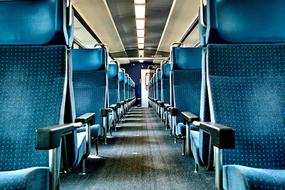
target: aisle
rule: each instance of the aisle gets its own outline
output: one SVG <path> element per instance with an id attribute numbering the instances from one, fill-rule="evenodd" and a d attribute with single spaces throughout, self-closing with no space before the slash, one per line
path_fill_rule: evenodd
<path id="1" fill-rule="evenodd" d="M 202 189 L 214 189 L 214 178 L 213 173 L 202 170 L 197 174 L 194 173 L 194 163 L 192 158 L 181 156 L 181 145 L 173 143 L 173 138 L 168 135 L 169 132 L 165 130 L 160 121 L 152 109 L 135 107 L 127 115 L 116 132 L 114 132 L 112 139 L 108 139 L 108 145 L 100 144 L 99 151 L 101 158 L 89 158 L 86 163 L 87 167 L 87 174 L 84 176 L 79 175 L 78 173 L 66 174 L 61 175 L 61 189 L 65 190 L 77 189 L 84 190 L 101 189 L 99 190 L 112 189 L 140 189 L 144 190 L 155 189 L 191 189 L 195 190 Z"/>

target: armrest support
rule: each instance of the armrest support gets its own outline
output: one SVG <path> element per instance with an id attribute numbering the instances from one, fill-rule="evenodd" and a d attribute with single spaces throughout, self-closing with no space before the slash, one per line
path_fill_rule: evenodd
<path id="1" fill-rule="evenodd" d="M 172 116 L 177 116 L 179 114 L 179 110 L 178 109 L 173 107 L 170 107 L 168 108 L 171 115 Z"/>
<path id="2" fill-rule="evenodd" d="M 108 113 L 113 111 L 111 110 L 113 109 L 107 108 L 102 108 L 101 111 L 101 117 L 108 117 Z"/>
<path id="3" fill-rule="evenodd" d="M 209 122 L 201 122 L 200 124 L 200 128 L 209 133 L 211 137 L 212 144 L 220 149 L 233 149 L 235 146 L 235 142 L 234 129 L 220 124 Z"/>
<path id="4" fill-rule="evenodd" d="M 46 150 L 53 149 L 59 147 L 61 140 L 62 137 L 66 135 L 71 134 L 74 130 L 74 125 L 72 122 L 71 124 L 59 125 L 48 127 L 42 128 L 38 128 L 36 131 L 36 137 L 35 148 L 39 150 Z"/>
<path id="5" fill-rule="evenodd" d="M 75 121 L 78 122 L 82 122 L 80 123 L 86 124 L 86 123 L 90 125 L 94 125 L 95 123 L 95 113 L 86 113 L 82 115 L 78 117 L 77 117 Z"/>
<path id="6" fill-rule="evenodd" d="M 200 119 L 198 116 L 190 112 L 182 112 L 182 114 L 184 118 L 188 123 L 192 123 L 194 121 L 199 121 Z"/>

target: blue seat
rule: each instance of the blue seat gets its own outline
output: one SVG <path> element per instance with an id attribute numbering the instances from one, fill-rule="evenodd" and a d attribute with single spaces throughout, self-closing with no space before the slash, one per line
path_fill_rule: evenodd
<path id="1" fill-rule="evenodd" d="M 172 124 L 171 128 L 172 130 L 172 134 L 177 137 L 186 137 L 186 127 L 183 123 L 183 116 L 179 113 L 189 111 L 196 115 L 200 115 L 200 104 L 201 82 L 201 66 L 202 48 L 194 48 L 176 47 L 172 48 L 172 68 L 171 73 L 172 75 L 170 83 L 173 87 L 172 86 L 173 91 L 172 100 L 169 101 L 173 103 L 172 106 L 177 109 L 176 114 L 171 114 L 172 120 Z M 176 126 L 176 122 L 178 123 Z"/>
<path id="2" fill-rule="evenodd" d="M 168 116 L 167 108 L 170 106 L 170 88 L 169 77 L 171 68 L 171 64 L 170 64 L 167 62 L 163 62 L 161 65 L 161 100 L 163 104 L 163 111 L 162 120 L 163 120 L 166 127 L 169 128 Z"/>
<path id="3" fill-rule="evenodd" d="M 65 1 L 59 0 L 44 0 L 40 1 L 25 0 L 21 1 L 0 1 L 0 11 L 1 19 L 0 24 L 1 28 L 0 37 L 0 87 L 1 91 L 0 98 L 0 119 L 1 123 L 0 130 L 0 185 L 1 189 L 59 189 L 59 171 L 61 156 L 60 152 L 63 133 L 74 133 L 74 126 L 70 125 L 67 126 L 59 125 L 64 123 L 64 113 L 65 97 L 67 86 L 65 81 L 67 80 L 67 50 L 72 41 L 72 26 L 66 25 L 68 21 Z"/>
<path id="4" fill-rule="evenodd" d="M 91 133 L 91 137 L 95 139 L 96 145 L 96 152 L 98 155 L 98 140 L 106 136 L 106 126 L 103 126 L 103 122 L 101 116 L 101 109 L 104 109 L 107 103 L 105 98 L 106 82 L 105 64 L 106 50 L 103 48 L 96 48 L 92 49 L 72 49 L 72 61 L 74 96 L 75 104 L 76 116 L 80 116 L 87 113 L 94 113 L 97 117 L 96 122 L 90 126 Z"/>
<path id="5" fill-rule="evenodd" d="M 207 5 L 207 34 L 206 38 L 208 58 L 206 60 L 208 87 L 211 117 L 211 123 L 201 123 L 200 128 L 210 133 L 215 152 L 216 184 L 216 189 L 284 189 L 285 185 L 284 164 L 285 145 L 284 114 L 284 98 L 285 90 L 284 79 L 285 57 L 284 53 L 285 43 L 285 2 L 281 0 L 270 1 L 236 1 L 226 0 L 222 1 L 210 0 Z M 230 11 L 231 17 L 227 16 Z"/>
<path id="6" fill-rule="evenodd" d="M 125 87 L 124 82 L 125 70 L 121 68 L 119 71 L 118 75 L 119 83 L 119 96 L 120 108 L 119 115 L 120 119 L 122 118 L 124 114 L 125 100 Z"/>
<path id="7" fill-rule="evenodd" d="M 107 64 L 108 80 L 108 94 L 107 98 L 109 98 L 109 106 L 112 110 L 111 114 L 109 118 L 109 130 L 112 135 L 112 130 L 115 130 L 116 128 L 116 124 L 118 121 L 118 110 L 117 110 L 119 106 L 119 82 L 118 77 L 119 67 L 117 62 L 114 61 Z"/>

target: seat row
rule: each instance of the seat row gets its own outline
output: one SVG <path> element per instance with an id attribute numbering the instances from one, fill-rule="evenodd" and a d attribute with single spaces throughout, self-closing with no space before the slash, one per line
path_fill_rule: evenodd
<path id="1" fill-rule="evenodd" d="M 0 14 L 3 19 L 0 22 L 1 29 L 0 36 L 0 107 L 1 113 L 0 119 L 1 123 L 0 130 L 0 189 L 59 189 L 59 175 L 61 170 L 67 172 L 82 164 L 82 173 L 85 174 L 85 160 L 91 152 L 91 144 L 93 138 L 96 144 L 96 154 L 98 154 L 98 140 L 104 137 L 107 143 L 107 133 L 115 129 L 116 125 L 126 112 L 135 103 L 135 84 L 125 71 L 119 68 L 119 64 L 108 60 L 108 53 L 105 45 L 98 45 L 93 49 L 72 49 L 73 39 L 73 10 L 70 1 L 62 0 L 44 0 L 38 1 L 25 0 L 21 1 L 0 1 Z"/>
<path id="2" fill-rule="evenodd" d="M 284 96 L 285 92 L 284 79 L 284 70 L 285 66 L 284 47 L 285 38 L 284 1 L 277 0 L 273 2 L 263 1 L 255 1 L 207 0 L 200 3 L 199 18 L 200 48 L 185 47 L 181 44 L 173 44 L 169 63 L 163 62 L 152 79 L 150 84 L 149 103 L 156 111 L 170 131 L 172 136 L 176 139 L 182 139 L 183 153 L 194 156 L 196 173 L 199 166 L 205 166 L 210 170 L 215 169 L 215 177 L 216 189 L 283 189 L 285 185 L 285 162 L 284 157 L 285 149 L 284 110 L 285 106 Z"/>

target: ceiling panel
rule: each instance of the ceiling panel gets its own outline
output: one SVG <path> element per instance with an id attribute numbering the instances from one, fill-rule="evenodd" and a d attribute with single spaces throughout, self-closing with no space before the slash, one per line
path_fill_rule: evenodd
<path id="1" fill-rule="evenodd" d="M 79 13 L 96 34 L 102 42 L 108 46 L 111 53 L 120 52 L 125 52 L 124 47 L 121 40 L 108 7 L 105 1 L 106 0 L 76 0 L 78 1 L 73 1 L 73 5 L 74 7 Z"/>
<path id="2" fill-rule="evenodd" d="M 138 52 L 137 39 L 135 18 L 134 1 L 132 0 L 107 0 L 108 5 L 119 34 L 123 43 L 128 56 L 131 57 L 138 57 Z M 151 56 L 155 55 L 156 50 L 162 34 L 173 0 L 146 0 L 146 12 L 145 35 L 145 56 Z"/>
<path id="3" fill-rule="evenodd" d="M 180 40 L 183 35 L 192 24 L 193 22 L 196 18 L 198 14 L 199 2 L 198 0 L 174 0 L 174 2 L 172 8 L 171 14 L 168 20 L 168 23 L 165 27 L 164 31 L 159 44 L 158 49 L 157 56 L 161 52 L 169 52 L 171 44 L 175 42 L 179 42 Z"/>

